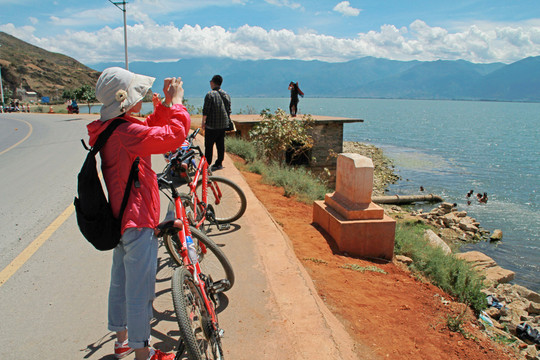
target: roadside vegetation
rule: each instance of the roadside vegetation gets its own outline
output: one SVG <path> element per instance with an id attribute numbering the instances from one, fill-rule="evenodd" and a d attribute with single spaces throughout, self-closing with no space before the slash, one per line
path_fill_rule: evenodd
<path id="1" fill-rule="evenodd" d="M 466 261 L 459 259 L 452 255 L 447 255 L 438 247 L 429 246 L 427 242 L 424 238 L 424 233 L 428 226 L 416 221 L 406 220 L 398 220 L 396 228 L 395 245 L 395 255 L 404 255 L 410 257 L 413 261 L 409 268 L 413 273 L 420 274 L 425 277 L 432 283 L 442 289 L 447 293 L 457 298 L 459 301 L 471 306 L 474 311 L 478 313 L 487 307 L 486 296 L 480 291 L 484 287 L 482 279 L 470 266 Z"/>
<path id="2" fill-rule="evenodd" d="M 279 108 L 274 114 L 265 109 L 261 114 L 263 121 L 250 132 L 251 141 L 233 137 L 226 137 L 226 150 L 240 157 L 246 162 L 242 166 L 245 170 L 262 175 L 263 182 L 283 188 L 285 196 L 295 196 L 301 201 L 308 203 L 325 198 L 325 194 L 332 191 L 328 183 L 321 179 L 321 176 L 314 174 L 306 167 L 289 165 L 285 154 L 290 151 L 289 159 L 302 154 L 314 144 L 308 133 L 312 123 L 310 117 L 301 120 L 291 119 Z M 472 269 L 468 263 L 451 255 L 446 255 L 441 249 L 430 246 L 424 238 L 424 233 L 428 226 L 415 221 L 396 219 L 395 254 L 410 257 L 413 261 L 409 268 L 417 276 L 426 279 L 460 301 L 468 305 L 477 313 L 486 308 L 486 296 L 480 291 L 484 287 L 482 278 Z M 387 176 L 394 181 L 398 179 L 394 176 Z M 458 327 L 455 323 L 454 328 Z"/>
<path id="3" fill-rule="evenodd" d="M 289 163 L 295 159 L 305 154 L 313 145 L 313 139 L 307 134 L 313 121 L 309 115 L 301 119 L 290 119 L 283 110 L 279 109 L 274 113 L 264 109 L 261 114 L 263 121 L 250 132 L 251 142 L 235 137 L 226 137 L 226 150 L 246 160 L 245 167 L 247 171 L 262 175 L 263 181 L 268 184 L 283 187 L 286 197 L 295 196 L 301 201 L 308 203 L 325 198 L 325 194 L 331 191 L 327 183 L 304 166 L 294 166 Z"/>

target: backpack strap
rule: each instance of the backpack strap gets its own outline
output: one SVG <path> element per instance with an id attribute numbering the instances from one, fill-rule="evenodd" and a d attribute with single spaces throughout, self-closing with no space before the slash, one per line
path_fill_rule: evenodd
<path id="1" fill-rule="evenodd" d="M 225 109 L 230 121 L 230 114 L 229 110 L 230 108 L 230 104 L 228 100 L 225 97 L 221 89 L 217 90 L 217 91 L 221 98 L 225 108 Z"/>
<path id="2" fill-rule="evenodd" d="M 96 141 L 96 142 L 90 151 L 95 155 L 98 151 L 99 152 L 113 132 L 119 125 L 125 122 L 126 122 L 126 120 L 119 118 L 115 118 L 107 127 L 104 131 L 101 132 Z"/>
<path id="3" fill-rule="evenodd" d="M 138 180 L 139 166 L 140 159 L 138 156 L 134 161 L 132 165 L 127 183 L 122 202 L 119 215 L 119 220 L 122 221 L 124 212 L 128 201 L 131 190 L 131 187 L 134 182 L 136 187 L 140 187 L 139 178 Z"/>
<path id="4" fill-rule="evenodd" d="M 131 187 L 134 182 L 137 188 L 140 187 L 139 176 L 138 178 L 139 169 L 139 165 L 140 159 L 138 156 L 134 161 L 132 165 L 123 198 L 120 210 L 119 216 L 119 220 L 122 221 L 124 212 L 128 201 L 131 190 Z M 90 151 L 94 156 L 99 152 L 113 132 L 118 126 L 128 121 L 121 118 L 115 118 L 107 127 L 104 131 L 100 133 L 96 142 Z"/>

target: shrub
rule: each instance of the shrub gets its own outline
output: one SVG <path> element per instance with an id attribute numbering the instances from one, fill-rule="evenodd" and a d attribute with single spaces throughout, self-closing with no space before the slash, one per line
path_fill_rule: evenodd
<path id="1" fill-rule="evenodd" d="M 249 171 L 258 174 L 262 175 L 266 173 L 267 171 L 267 165 L 263 162 L 260 160 L 255 160 L 255 161 L 249 164 L 247 168 L 248 170 Z"/>
<path id="2" fill-rule="evenodd" d="M 250 142 L 237 137 L 226 137 L 225 142 L 227 151 L 231 153 L 235 154 L 239 156 L 248 162 L 253 162 L 257 157 L 257 151 L 255 146 L 253 142 Z"/>
<path id="3" fill-rule="evenodd" d="M 272 163 L 265 168 L 263 175 L 263 180 L 268 183 L 283 187 L 285 191 L 284 195 L 288 197 L 293 196 L 297 196 L 299 200 L 308 203 L 318 200 L 324 199 L 325 194 L 331 192 L 328 188 L 314 177 L 312 173 L 301 167 L 295 168 L 282 166 L 277 163 Z"/>
<path id="4" fill-rule="evenodd" d="M 485 295 L 480 291 L 483 287 L 483 283 L 482 279 L 470 266 L 466 261 L 457 258 L 452 255 L 447 255 L 439 248 L 430 246 L 424 238 L 424 232 L 427 226 L 417 222 L 407 221 L 402 221 L 397 224 L 395 242 L 395 250 L 396 254 L 402 254 L 410 257 L 414 260 L 411 266 L 412 270 L 424 274 L 431 282 L 459 300 L 471 306 L 477 313 L 486 308 L 487 304 Z"/>
<path id="5" fill-rule="evenodd" d="M 313 120 L 310 115 L 304 115 L 302 119 L 290 119 L 286 112 L 281 109 L 277 109 L 273 115 L 268 108 L 261 112 L 262 121 L 254 127 L 250 132 L 250 136 L 261 150 L 265 158 L 270 162 L 277 162 L 280 164 L 285 164 L 286 152 L 289 151 L 291 156 L 291 161 L 308 152 L 313 146 L 313 139 L 307 132 L 312 126 Z"/>

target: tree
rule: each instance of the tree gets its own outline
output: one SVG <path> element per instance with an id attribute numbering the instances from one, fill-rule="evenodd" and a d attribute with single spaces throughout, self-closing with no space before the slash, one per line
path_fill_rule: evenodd
<path id="1" fill-rule="evenodd" d="M 75 94 L 75 90 L 69 89 L 64 89 L 62 95 L 62 99 L 67 100 L 71 100 L 76 98 Z"/>
<path id="2" fill-rule="evenodd" d="M 89 85 L 86 85 L 86 84 L 81 87 L 77 89 L 74 90 L 74 93 L 76 100 L 83 101 L 87 103 L 89 109 L 89 113 L 90 113 L 91 107 L 91 103 L 96 102 L 97 100 L 95 93 L 95 89 Z"/>

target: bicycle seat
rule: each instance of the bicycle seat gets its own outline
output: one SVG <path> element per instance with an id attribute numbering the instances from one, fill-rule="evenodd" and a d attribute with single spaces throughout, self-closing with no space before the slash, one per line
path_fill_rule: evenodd
<path id="1" fill-rule="evenodd" d="M 171 220 L 165 220 L 159 224 L 158 225 L 155 229 L 154 231 L 156 236 L 158 237 L 162 237 L 165 235 L 174 235 L 178 233 L 183 227 L 183 222 L 179 219 L 173 219 Z"/>

